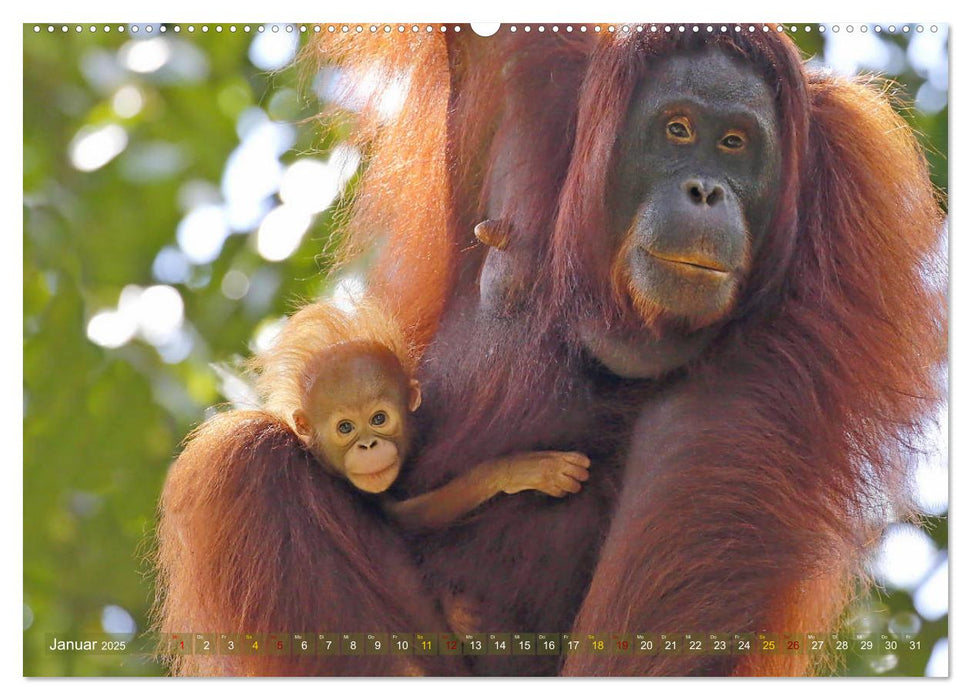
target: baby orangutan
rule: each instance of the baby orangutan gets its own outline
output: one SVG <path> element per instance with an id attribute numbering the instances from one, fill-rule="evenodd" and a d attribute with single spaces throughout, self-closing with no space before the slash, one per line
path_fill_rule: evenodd
<path id="1" fill-rule="evenodd" d="M 399 502 L 383 495 L 402 470 L 412 443 L 412 415 L 422 401 L 413 356 L 392 318 L 365 304 L 350 314 L 323 302 L 306 305 L 287 322 L 273 346 L 251 360 L 261 405 L 256 409 L 218 412 L 192 432 L 168 474 L 162 495 L 158 531 L 157 575 L 162 596 L 154 614 L 161 632 L 264 633 L 363 629 L 380 619 L 380 631 L 447 628 L 447 623 L 427 595 L 404 539 L 404 530 L 445 527 L 497 494 L 533 489 L 558 497 L 577 492 L 588 476 L 589 460 L 579 453 L 542 452 L 524 453 L 478 464 L 439 489 Z M 185 675 L 394 675 L 455 673 L 455 667 L 446 657 L 374 656 L 175 655 L 172 670 Z M 269 559 L 287 576 L 283 579 L 261 575 Z M 321 600 L 320 590 L 328 591 L 327 600 L 365 601 L 361 606 L 333 605 Z M 374 506 L 382 508 L 390 517 L 375 517 Z"/>
<path id="2" fill-rule="evenodd" d="M 325 470 L 347 480 L 363 493 L 379 494 L 384 492 L 396 481 L 412 443 L 411 415 L 421 404 L 421 392 L 410 354 L 392 322 L 373 308 L 363 306 L 352 315 L 320 302 L 303 308 L 289 320 L 273 349 L 253 360 L 267 408 L 284 419 Z M 588 477 L 589 458 L 576 452 L 525 452 L 478 464 L 461 476 L 438 489 L 404 501 L 382 500 L 383 508 L 407 529 L 431 529 L 448 525 L 499 493 L 510 494 L 532 489 L 557 497 L 579 492 Z"/>

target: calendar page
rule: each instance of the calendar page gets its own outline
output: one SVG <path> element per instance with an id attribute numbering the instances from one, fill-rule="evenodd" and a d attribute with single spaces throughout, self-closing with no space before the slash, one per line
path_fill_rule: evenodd
<path id="1" fill-rule="evenodd" d="M 652 22 L 646 21 L 511 23 L 26 23 L 23 34 L 23 676 L 948 676 L 948 24 L 919 22 L 889 24 Z"/>

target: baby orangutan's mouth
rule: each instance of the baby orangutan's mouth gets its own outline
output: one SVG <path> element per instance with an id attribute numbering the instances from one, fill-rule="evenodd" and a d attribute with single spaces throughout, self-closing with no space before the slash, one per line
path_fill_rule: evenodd
<path id="1" fill-rule="evenodd" d="M 399 468 L 398 460 L 394 460 L 388 465 L 375 471 L 369 473 L 353 472 L 348 473 L 348 478 L 360 489 L 374 493 L 382 492 L 388 488 L 393 482 L 397 475 Z"/>
<path id="2" fill-rule="evenodd" d="M 351 470 L 350 474 L 357 477 L 371 476 L 375 476 L 394 468 L 398 468 L 398 458 L 394 457 L 389 461 L 383 464 L 379 463 L 375 463 L 370 460 L 365 465 L 357 464 L 355 469 Z"/>

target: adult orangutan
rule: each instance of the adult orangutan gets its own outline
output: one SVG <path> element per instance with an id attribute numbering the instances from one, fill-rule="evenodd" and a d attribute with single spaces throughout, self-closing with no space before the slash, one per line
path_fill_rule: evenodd
<path id="1" fill-rule="evenodd" d="M 648 37 L 609 43 L 594 57 L 581 107 L 575 153 L 603 166 L 584 169 L 575 157 L 563 195 L 552 252 L 564 290 L 573 290 L 571 314 L 587 349 L 624 375 L 654 371 L 638 352 L 637 322 L 682 352 L 693 355 L 698 336 L 712 336 L 682 374 L 645 401 L 632 432 L 621 491 L 604 547 L 573 630 L 734 630 L 801 633 L 833 629 L 864 555 L 888 514 L 906 511 L 906 480 L 919 436 L 941 401 L 940 371 L 946 359 L 946 299 L 940 264 L 942 217 L 919 144 L 876 85 L 801 69 L 788 42 L 773 29 L 768 35 L 660 42 Z M 570 658 L 562 671 L 569 674 L 805 673 L 809 657 L 768 656 L 726 659 L 659 656 L 650 658 Z M 752 167 L 772 171 L 777 158 L 778 174 L 750 189 L 745 178 Z M 771 203 L 769 224 L 746 215 L 763 196 Z M 747 226 L 741 252 L 731 239 L 739 209 Z M 768 96 L 775 104 L 775 128 L 754 107 Z M 689 97 L 674 107 L 656 80 Z M 765 81 L 761 88 L 746 79 L 740 57 Z M 616 236 L 609 247 L 596 242 L 606 229 Z M 677 224 L 692 207 L 696 224 Z M 721 208 L 721 227 L 707 225 Z"/>
<path id="2" fill-rule="evenodd" d="M 509 452 L 578 449 L 592 458 L 591 478 L 581 493 L 560 502 L 536 493 L 494 499 L 451 528 L 408 538 L 428 595 L 440 602 L 453 632 L 673 633 L 822 632 L 833 628 L 868 547 L 889 512 L 902 508 L 914 437 L 941 400 L 935 378 L 945 358 L 945 300 L 933 274 L 942 221 L 920 150 L 908 128 L 873 85 L 807 71 L 785 34 L 757 26 L 752 32 L 569 34 L 474 36 L 469 32 L 398 39 L 381 36 L 320 44 L 351 78 L 359 71 L 410 87 L 404 107 L 393 120 L 379 113 L 380 89 L 361 111 L 361 136 L 370 144 L 369 163 L 351 225 L 352 250 L 378 239 L 381 253 L 369 276 L 371 294 L 392 309 L 425 352 L 418 372 L 426 398 L 418 413 L 420 448 L 397 486 L 403 498 L 440 487 L 472 465 Z M 643 674 L 798 674 L 812 671 L 811 656 L 571 655 L 457 658 L 449 671 L 482 673 Z M 376 632 L 388 627 L 379 607 L 358 608 Z M 305 611 L 311 621 L 318 606 L 358 607 L 322 594 Z M 267 559 L 252 566 L 266 576 L 286 577 Z"/>

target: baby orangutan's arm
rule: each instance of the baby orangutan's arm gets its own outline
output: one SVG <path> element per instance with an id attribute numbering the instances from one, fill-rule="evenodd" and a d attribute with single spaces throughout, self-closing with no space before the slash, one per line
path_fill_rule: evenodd
<path id="1" fill-rule="evenodd" d="M 589 478 L 590 459 L 582 453 L 548 451 L 519 453 L 495 460 L 484 462 L 440 488 L 404 501 L 385 501 L 385 509 L 405 528 L 414 530 L 442 528 L 451 524 L 497 494 L 502 493 L 511 494 L 526 490 L 538 490 L 557 498 L 581 491 L 581 484 Z"/>

